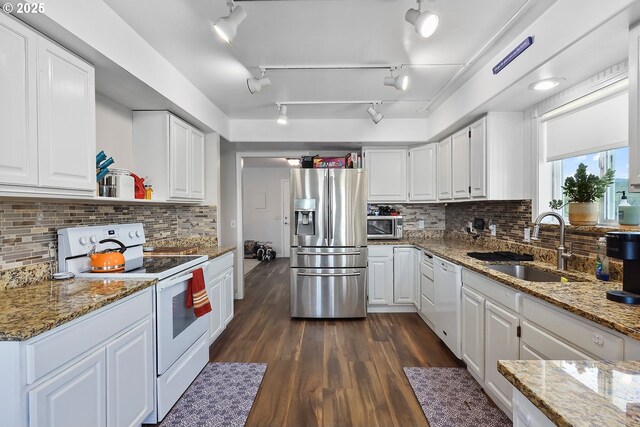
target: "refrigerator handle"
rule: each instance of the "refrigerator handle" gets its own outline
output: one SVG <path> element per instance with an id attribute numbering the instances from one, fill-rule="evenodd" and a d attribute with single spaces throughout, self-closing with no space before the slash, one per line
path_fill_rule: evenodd
<path id="1" fill-rule="evenodd" d="M 329 210 L 327 218 L 328 218 L 328 230 L 327 235 L 329 240 L 328 244 L 330 245 L 333 238 L 332 224 L 333 224 L 332 218 L 333 212 L 333 199 L 332 201 L 333 193 L 334 178 L 332 172 L 328 170 L 329 179 L 328 177 L 329 182 L 328 189 L 328 208 Z"/>

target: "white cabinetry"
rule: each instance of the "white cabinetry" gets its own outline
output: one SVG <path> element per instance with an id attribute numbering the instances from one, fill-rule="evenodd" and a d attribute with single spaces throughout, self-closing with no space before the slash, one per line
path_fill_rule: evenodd
<path id="1" fill-rule="evenodd" d="M 416 259 L 413 247 L 394 247 L 393 281 L 393 302 L 397 304 L 414 304 L 415 300 L 414 294 L 415 290 L 414 284 L 416 279 Z"/>
<path id="2" fill-rule="evenodd" d="M 469 128 L 469 184 L 470 196 L 473 198 L 478 198 L 486 197 L 487 190 L 486 186 L 487 176 L 486 136 L 486 119 L 484 118 L 472 124 Z"/>
<path id="3" fill-rule="evenodd" d="M 234 254 L 229 253 L 216 258 L 208 263 L 206 275 L 206 287 L 212 310 L 209 314 L 210 323 L 209 328 L 209 344 L 211 344 L 223 331 L 233 317 L 233 305 L 234 301 L 233 276 Z"/>
<path id="4" fill-rule="evenodd" d="M 363 154 L 365 161 L 365 169 L 367 170 L 368 188 L 368 202 L 403 202 L 407 200 L 407 148 L 363 148 Z"/>
<path id="5" fill-rule="evenodd" d="M 192 200 L 196 201 L 204 199 L 204 137 L 203 133 L 184 121 L 166 111 L 133 111 L 133 128 L 134 156 L 136 167 L 141 176 L 147 176 L 154 189 L 154 198 L 161 200 L 174 200 L 179 201 Z"/>
<path id="6" fill-rule="evenodd" d="M 433 257 L 427 253 L 423 253 L 420 265 L 420 290 L 421 304 L 419 313 L 423 319 L 433 331 L 435 328 L 434 322 L 435 310 L 435 295 L 434 280 Z"/>
<path id="7" fill-rule="evenodd" d="M 0 14 L 0 57 L 5 58 L 0 63 L 0 143 L 0 191 L 6 194 L 57 194 L 93 196 L 95 189 L 95 92 L 94 67 L 5 14 Z"/>
<path id="8" fill-rule="evenodd" d="M 435 314 L 434 318 L 435 332 L 440 338 L 459 359 L 461 357 L 460 342 L 460 318 L 461 288 L 462 284 L 461 273 L 461 267 L 436 257 L 433 258 L 434 275 L 434 292 Z"/>
<path id="9" fill-rule="evenodd" d="M 518 391 L 514 389 L 513 403 L 513 427 L 553 427 L 556 425 L 524 396 Z"/>
<path id="10" fill-rule="evenodd" d="M 408 156 L 409 154 L 409 201 L 437 201 L 438 196 L 437 183 L 437 143 L 433 143 L 409 149 Z"/>
<path id="11" fill-rule="evenodd" d="M 464 199 L 469 197 L 469 141 L 470 131 L 466 128 L 451 136 L 451 169 L 452 197 L 455 199 Z"/>
<path id="12" fill-rule="evenodd" d="M 485 341 L 484 336 L 485 312 L 484 308 L 485 298 L 469 289 L 468 287 L 462 287 L 461 317 L 461 347 L 462 359 L 467 365 L 468 370 L 480 381 L 484 381 L 484 365 Z"/>
<path id="13" fill-rule="evenodd" d="M 438 199 L 441 200 L 450 200 L 452 197 L 452 158 L 451 160 L 452 152 L 452 146 L 451 137 L 447 137 L 438 144 L 437 157 L 437 177 Z"/>
<path id="14" fill-rule="evenodd" d="M 368 268 L 367 272 L 368 290 L 368 305 L 387 305 L 393 303 L 393 267 L 394 263 L 393 252 L 393 246 L 387 246 L 381 245 L 379 246 L 369 246 L 368 251 Z"/>

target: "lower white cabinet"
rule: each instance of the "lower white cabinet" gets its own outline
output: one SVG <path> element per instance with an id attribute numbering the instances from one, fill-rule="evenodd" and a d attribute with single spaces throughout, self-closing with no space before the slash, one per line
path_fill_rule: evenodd
<path id="1" fill-rule="evenodd" d="M 368 291 L 368 305 L 387 305 L 392 303 L 393 299 L 393 247 L 380 245 L 381 246 L 370 246 L 368 249 L 368 269 L 367 273 Z"/>
<path id="2" fill-rule="evenodd" d="M 485 382 L 486 386 L 502 404 L 511 412 L 512 398 L 512 386 L 505 377 L 500 374 L 497 369 L 497 360 L 519 360 L 519 318 L 516 314 L 489 301 L 486 301 L 485 308 Z"/>
<path id="3" fill-rule="evenodd" d="M 416 265 L 415 249 L 412 247 L 395 247 L 393 251 L 393 302 L 397 304 L 415 304 L 416 295 L 415 297 Z"/>
<path id="4" fill-rule="evenodd" d="M 523 395 L 519 391 L 515 390 L 512 402 L 513 410 L 513 427 L 555 427 L 554 423 L 536 407 Z"/>
<path id="5" fill-rule="evenodd" d="M 480 380 L 484 380 L 484 370 L 485 366 L 484 362 L 485 350 L 484 346 L 485 342 L 484 332 L 485 316 L 485 298 L 466 287 L 462 287 L 461 315 L 461 345 L 462 359 L 467 365 L 468 370 L 476 376 Z"/>
<path id="6" fill-rule="evenodd" d="M 420 310 L 421 305 L 419 272 L 418 268 L 421 251 L 412 246 L 372 245 L 368 247 L 368 265 L 367 278 L 368 300 L 368 312 L 415 312 Z"/>
<path id="7" fill-rule="evenodd" d="M 425 253 L 422 256 L 422 260 L 420 264 L 420 291 L 421 303 L 420 310 L 421 316 L 432 330 L 435 328 L 434 322 L 435 310 L 435 305 L 434 301 L 435 297 L 434 278 L 433 261 L 433 257 Z"/>
<path id="8" fill-rule="evenodd" d="M 210 323 L 209 326 L 209 345 L 219 337 L 228 323 L 232 320 L 233 316 L 234 291 L 233 284 L 233 276 L 234 254 L 228 253 L 209 262 L 207 269 L 207 274 L 206 287 L 212 310 L 209 314 Z"/>
<path id="9" fill-rule="evenodd" d="M 104 348 L 88 355 L 78 362 L 58 374 L 36 386 L 28 392 L 29 410 L 29 427 L 81 427 L 90 426 L 103 427 L 107 426 L 106 409 L 107 405 L 106 390 L 106 361 Z"/>

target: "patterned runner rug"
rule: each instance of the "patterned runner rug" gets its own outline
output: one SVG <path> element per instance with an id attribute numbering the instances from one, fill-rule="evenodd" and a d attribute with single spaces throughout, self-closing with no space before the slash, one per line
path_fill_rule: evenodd
<path id="1" fill-rule="evenodd" d="M 464 368 L 433 368 L 405 367 L 404 371 L 428 421 L 431 427 L 475 427 L 479 426 L 504 427 L 513 425 L 507 416 L 491 402 L 480 386 Z"/>
<path id="2" fill-rule="evenodd" d="M 203 370 L 171 410 L 159 426 L 164 427 L 241 427 L 245 424 L 263 378 L 267 365 L 258 363 L 209 363 Z"/>

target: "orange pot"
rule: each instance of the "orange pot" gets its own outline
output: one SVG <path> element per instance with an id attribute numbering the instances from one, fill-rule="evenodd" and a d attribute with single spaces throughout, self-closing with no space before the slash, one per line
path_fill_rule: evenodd
<path id="1" fill-rule="evenodd" d="M 125 265 L 125 258 L 123 254 L 126 250 L 126 246 L 116 239 L 105 239 L 98 242 L 101 243 L 111 242 L 119 244 L 121 249 L 109 249 L 99 252 L 91 253 L 88 255 L 90 259 L 91 273 L 120 272 L 124 271 Z"/>

